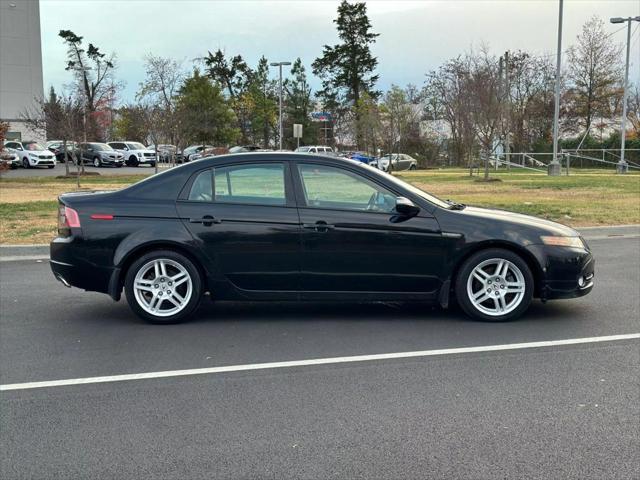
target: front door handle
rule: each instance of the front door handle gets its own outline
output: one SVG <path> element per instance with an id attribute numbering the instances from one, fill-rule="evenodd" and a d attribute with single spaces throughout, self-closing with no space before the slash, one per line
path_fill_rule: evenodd
<path id="1" fill-rule="evenodd" d="M 334 225 L 329 224 L 325 221 L 318 221 L 314 223 L 303 223 L 302 225 L 304 229 L 307 229 L 314 230 L 318 232 L 325 232 L 334 228 L 335 228 Z"/>
<path id="2" fill-rule="evenodd" d="M 220 224 L 221 220 L 217 219 L 210 215 L 206 215 L 201 218 L 190 218 L 189 221 L 191 223 L 200 223 L 204 225 L 202 226 L 210 226 L 213 224 Z"/>

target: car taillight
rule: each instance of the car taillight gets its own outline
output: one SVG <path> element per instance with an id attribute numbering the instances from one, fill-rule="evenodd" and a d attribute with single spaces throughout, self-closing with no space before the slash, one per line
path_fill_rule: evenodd
<path id="1" fill-rule="evenodd" d="M 69 207 L 64 205 L 59 205 L 58 226 L 58 233 L 65 235 L 70 235 L 70 228 L 80 228 L 80 220 L 77 211 Z"/>

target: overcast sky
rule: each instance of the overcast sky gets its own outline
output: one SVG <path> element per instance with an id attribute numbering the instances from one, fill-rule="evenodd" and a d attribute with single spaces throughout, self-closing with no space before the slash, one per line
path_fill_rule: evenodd
<path id="1" fill-rule="evenodd" d="M 253 66 L 262 54 L 272 61 L 302 59 L 310 74 L 310 63 L 321 54 L 323 44 L 334 44 L 337 39 L 334 23 L 338 1 L 299 0 L 295 1 L 148 0 L 41 0 L 41 16 L 44 80 L 46 90 L 51 84 L 57 88 L 70 81 L 70 73 L 65 71 L 65 47 L 57 35 L 60 29 L 70 29 L 107 52 L 116 52 L 118 59 L 118 78 L 127 82 L 121 99 L 132 100 L 143 76 L 142 58 L 147 53 L 184 60 L 187 67 L 210 50 L 221 48 L 231 55 L 240 54 Z M 426 73 L 446 60 L 474 47 L 487 44 L 494 53 L 520 49 L 541 55 L 555 52 L 557 37 L 558 0 L 467 0 L 427 1 L 380 0 L 368 2 L 368 10 L 374 32 L 381 34 L 372 50 L 379 60 L 380 87 L 384 89 L 391 85 L 422 84 Z M 640 16 L 640 0 L 565 0 L 563 50 L 574 41 L 584 22 L 594 14 L 606 20 L 606 31 L 614 32 L 622 26 L 607 23 L 610 16 Z M 640 80 L 640 34 L 637 30 L 632 40 L 632 79 Z M 612 35 L 619 42 L 625 42 L 625 30 Z M 318 80 L 312 80 L 312 85 L 318 87 Z"/>

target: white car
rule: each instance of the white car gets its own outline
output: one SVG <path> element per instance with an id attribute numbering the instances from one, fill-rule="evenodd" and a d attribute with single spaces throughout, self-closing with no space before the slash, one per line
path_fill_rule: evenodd
<path id="1" fill-rule="evenodd" d="M 123 154 L 126 165 L 135 167 L 147 164 L 155 168 L 156 160 L 156 154 L 154 150 L 150 150 L 142 144 L 138 142 L 125 141 L 121 142 L 108 142 L 108 145 L 117 151 Z"/>
<path id="2" fill-rule="evenodd" d="M 305 146 L 296 148 L 295 153 L 301 153 L 316 154 L 330 156 L 336 156 L 336 155 L 332 148 L 327 146 Z"/>
<path id="3" fill-rule="evenodd" d="M 406 154 L 387 154 L 378 159 L 377 162 L 370 164 L 386 172 L 389 172 L 390 161 L 391 163 L 392 171 L 409 170 L 413 170 L 417 169 L 417 160 Z"/>
<path id="4" fill-rule="evenodd" d="M 12 149 L 6 148 L 0 145 L 0 165 L 6 165 L 9 169 L 14 169 L 20 166 L 21 162 L 19 157 L 16 151 Z"/>
<path id="5" fill-rule="evenodd" d="M 45 147 L 34 141 L 9 141 L 5 143 L 5 148 L 13 150 L 18 156 L 23 167 L 26 168 L 45 166 L 51 169 L 55 168 L 56 162 L 55 155 Z"/>

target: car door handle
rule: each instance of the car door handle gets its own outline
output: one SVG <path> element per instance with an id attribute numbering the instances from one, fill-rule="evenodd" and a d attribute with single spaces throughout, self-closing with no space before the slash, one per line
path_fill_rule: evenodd
<path id="1" fill-rule="evenodd" d="M 189 221 L 191 223 L 200 223 L 204 225 L 202 226 L 210 226 L 213 224 L 220 224 L 221 220 L 217 219 L 212 216 L 208 215 L 206 215 L 201 218 L 190 218 Z"/>
<path id="2" fill-rule="evenodd" d="M 316 230 L 314 231 L 321 232 L 325 232 L 334 228 L 335 228 L 334 225 L 328 224 L 327 222 L 323 221 L 318 221 L 314 223 L 303 223 L 302 226 L 305 229 Z"/>

